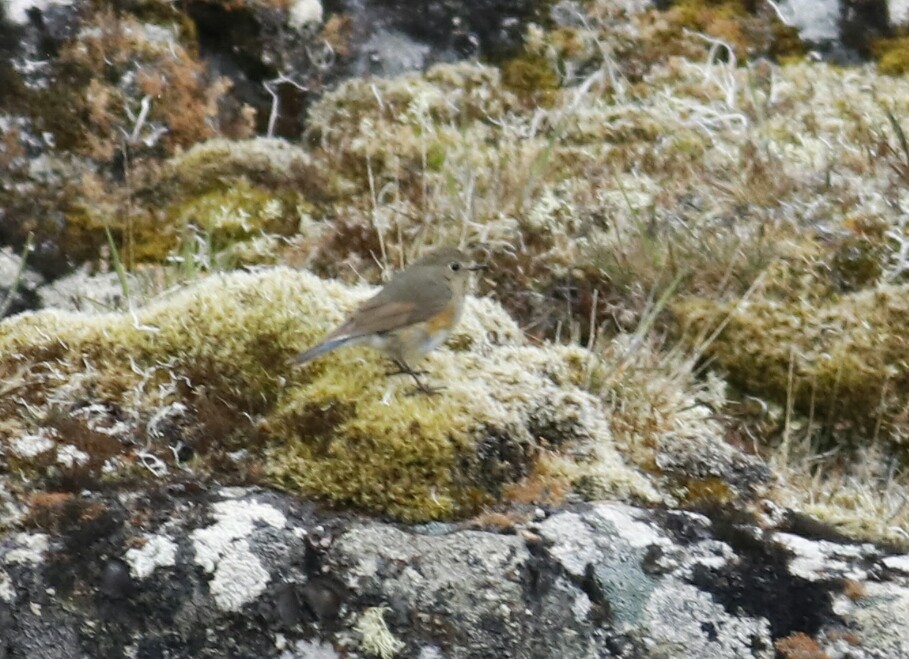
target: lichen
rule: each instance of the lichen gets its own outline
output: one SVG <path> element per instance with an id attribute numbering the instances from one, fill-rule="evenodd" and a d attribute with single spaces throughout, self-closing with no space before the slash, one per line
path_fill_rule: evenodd
<path id="1" fill-rule="evenodd" d="M 269 573 L 262 563 L 261 558 L 252 552 L 248 538 L 257 522 L 276 528 L 282 528 L 287 523 L 284 514 L 270 506 L 249 501 L 237 502 L 228 500 L 214 504 L 215 524 L 195 531 L 191 535 L 196 563 L 209 573 L 213 573 L 210 588 L 216 603 L 221 609 L 228 611 L 238 611 L 243 605 L 256 599 L 264 590 L 270 579 Z"/>
<path id="2" fill-rule="evenodd" d="M 384 619 L 384 613 L 390 609 L 383 607 L 372 607 L 365 610 L 361 615 L 355 628 L 361 634 L 361 644 L 366 651 L 383 659 L 391 659 L 404 649 L 405 644 L 396 638 L 389 629 Z"/>

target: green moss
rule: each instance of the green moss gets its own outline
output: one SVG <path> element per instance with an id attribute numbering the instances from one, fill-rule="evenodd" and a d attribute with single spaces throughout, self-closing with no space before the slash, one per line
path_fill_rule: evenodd
<path id="1" fill-rule="evenodd" d="M 833 255 L 831 273 L 842 290 L 851 291 L 861 289 L 873 284 L 880 278 L 887 255 L 887 246 L 882 240 L 863 236 L 851 236 L 839 242 Z"/>
<path id="2" fill-rule="evenodd" d="M 881 38 L 871 42 L 871 52 L 877 60 L 878 70 L 881 74 L 898 76 L 909 72 L 909 37 L 899 37 L 895 38 Z"/>
<path id="3" fill-rule="evenodd" d="M 469 514 L 501 496 L 504 487 L 528 476 L 542 450 L 594 446 L 596 457 L 577 467 L 579 473 L 595 472 L 602 491 L 626 498 L 656 496 L 644 477 L 624 465 L 613 447 L 602 403 L 579 388 L 586 358 L 582 349 L 522 346 L 518 327 L 491 301 L 474 301 L 452 342 L 459 350 L 438 350 L 425 360 L 430 380 L 447 386 L 439 397 L 407 396 L 409 381 L 384 377 L 387 365 L 377 354 L 361 348 L 339 351 L 303 368 L 292 367 L 288 358 L 316 341 L 369 291 L 323 281 L 310 274 L 278 268 L 266 272 L 213 277 L 131 314 L 86 315 L 51 311 L 23 315 L 0 324 L 0 377 L 28 399 L 32 413 L 76 401 L 99 402 L 153 426 L 179 402 L 180 436 L 195 449 L 194 471 L 225 476 L 224 451 L 244 447 L 254 455 L 249 471 L 282 488 L 330 502 L 409 520 L 439 519 Z M 135 460 L 128 443 L 113 443 L 119 457 L 86 426 L 61 424 L 10 409 L 13 423 L 0 428 L 0 440 L 12 441 L 24 432 L 50 432 L 56 448 L 65 441 L 95 454 L 81 478 L 99 478 L 103 459 Z M 51 458 L 26 470 L 40 482 L 50 483 Z M 29 373 L 38 373 L 43 386 L 31 389 Z M 158 448 L 159 459 L 172 464 L 165 445 Z M 256 430 L 242 419 L 261 418 Z M 144 450 L 155 451 L 154 432 Z M 39 375 L 53 369 L 51 384 Z"/>
<path id="4" fill-rule="evenodd" d="M 728 374 L 730 381 L 745 390 L 784 404 L 791 398 L 797 409 L 831 430 L 856 430 L 859 437 L 873 437 L 877 427 L 882 434 L 897 439 L 909 431 L 902 413 L 909 402 L 909 369 L 904 358 L 909 324 L 909 286 L 884 285 L 874 289 L 823 299 L 775 298 L 753 299 L 739 306 L 700 299 L 690 299 L 675 305 L 674 310 L 684 324 L 700 328 L 728 321 L 722 333 L 708 348 L 708 352 Z"/>
<path id="5" fill-rule="evenodd" d="M 250 262 L 243 254 L 253 256 L 253 262 L 261 262 L 251 241 L 259 241 L 263 234 L 286 236 L 296 233 L 302 215 L 318 214 L 317 204 L 331 198 L 331 194 L 307 152 L 282 140 L 260 139 L 235 142 L 218 139 L 199 144 L 186 153 L 168 160 L 132 194 L 116 191 L 110 193 L 81 189 L 75 184 L 68 187 L 62 204 L 66 219 L 61 238 L 74 261 L 95 260 L 106 243 L 105 225 L 110 229 L 123 261 L 129 266 L 147 262 L 159 263 L 178 252 L 205 250 L 213 270 Z M 216 262 L 219 255 L 225 255 L 224 262 Z M 312 190 L 312 198 L 304 194 L 305 190 Z M 247 242 L 247 248 L 236 247 Z"/>
<path id="6" fill-rule="evenodd" d="M 169 210 L 167 214 L 172 217 L 174 226 L 195 225 L 214 242 L 227 243 L 238 241 L 263 232 L 287 234 L 297 228 L 296 207 L 299 200 L 289 193 L 284 198 L 254 187 L 241 178 L 230 188 L 214 191 L 191 198 Z"/>
<path id="7" fill-rule="evenodd" d="M 139 198 L 148 200 L 203 193 L 228 187 L 238 178 L 243 178 L 251 184 L 273 190 L 294 187 L 304 194 L 316 200 L 330 200 L 332 192 L 327 174 L 309 152 L 282 139 L 274 138 L 258 138 L 236 141 L 218 138 L 198 143 L 184 153 L 163 162 L 162 172 L 136 192 Z"/>
<path id="8" fill-rule="evenodd" d="M 688 38 L 682 30 L 688 30 L 703 33 L 721 40 L 734 50 L 738 61 L 742 62 L 757 55 L 765 55 L 777 58 L 802 56 L 807 50 L 800 39 L 797 30 L 782 23 L 773 12 L 766 12 L 761 4 L 746 0 L 675 0 L 665 13 L 669 29 L 663 32 L 662 39 L 670 51 L 687 52 L 682 43 Z"/>
<path id="9" fill-rule="evenodd" d="M 551 62 L 541 55 L 531 54 L 525 54 L 504 63 L 502 71 L 502 82 L 505 87 L 528 101 L 545 106 L 551 106 L 555 100 L 554 92 L 559 88 L 560 84 L 558 76 Z"/>
<path id="10" fill-rule="evenodd" d="M 390 182 L 401 192 L 425 190 L 426 175 L 438 172 L 468 148 L 476 159 L 483 158 L 491 146 L 483 140 L 491 138 L 489 125 L 517 112 L 522 104 L 515 94 L 503 88 L 498 69 L 465 63 L 434 66 L 423 74 L 412 73 L 389 79 L 350 79 L 325 95 L 309 109 L 307 135 L 321 161 L 322 171 L 331 171 L 331 188 L 343 189 L 349 200 L 352 194 L 362 194 L 363 208 L 370 208 L 370 176 L 377 191 Z"/>
<path id="11" fill-rule="evenodd" d="M 808 51 L 807 45 L 802 40 L 796 27 L 792 26 L 786 25 L 779 21 L 772 22 L 772 30 L 773 36 L 769 54 L 776 60 L 782 63 L 795 63 L 802 60 Z"/>
<path id="12" fill-rule="evenodd" d="M 736 493 L 729 483 L 720 478 L 705 478 L 699 479 L 693 478 L 679 484 L 678 497 L 686 506 L 701 507 L 716 507 L 725 505 L 737 499 Z"/>
<path id="13" fill-rule="evenodd" d="M 431 170 L 436 171 L 440 171 L 445 161 L 446 155 L 445 148 L 442 144 L 436 143 L 431 145 L 427 152 L 427 167 Z"/>
<path id="14" fill-rule="evenodd" d="M 383 376 L 386 365 L 372 353 L 351 351 L 328 357 L 313 367 L 313 380 L 285 392 L 266 421 L 266 432 L 285 439 L 268 451 L 268 478 L 278 486 L 300 493 L 411 521 L 458 517 L 477 513 L 481 507 L 500 499 L 508 486 L 520 482 L 530 474 L 541 455 L 543 436 L 577 448 L 596 436 L 602 443 L 609 429 L 597 417 L 595 400 L 564 382 L 554 389 L 539 379 L 535 392 L 530 380 L 543 369 L 567 378 L 573 370 L 571 352 L 548 348 L 550 362 L 545 366 L 537 349 L 503 346 L 482 353 L 440 354 L 428 359 L 432 380 L 447 383 L 444 393 L 437 398 L 388 396 L 389 383 Z M 574 465 L 576 480 L 596 480 L 598 494 L 652 497 L 640 477 L 616 464 L 607 443 L 602 444 L 603 454 L 586 466 Z M 410 382 L 390 385 L 399 390 L 410 386 Z M 336 376 L 341 370 L 350 374 L 342 380 Z"/>

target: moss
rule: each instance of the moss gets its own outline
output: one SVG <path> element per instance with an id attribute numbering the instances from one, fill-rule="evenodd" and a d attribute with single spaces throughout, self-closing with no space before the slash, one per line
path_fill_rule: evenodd
<path id="1" fill-rule="evenodd" d="M 883 436 L 899 439 L 909 431 L 903 418 L 909 384 L 909 371 L 903 358 L 909 324 L 909 306 L 906 286 L 882 285 L 876 288 L 822 300 L 757 298 L 737 306 L 700 299 L 690 299 L 676 304 L 673 309 L 685 325 L 701 328 L 726 322 L 725 329 L 706 351 L 727 371 L 729 380 L 745 390 L 784 404 L 791 398 L 798 410 L 810 415 L 829 430 L 851 428 L 861 437 L 871 438 L 879 425 Z"/>
<path id="2" fill-rule="evenodd" d="M 581 348 L 537 348 L 521 345 L 521 332 L 498 306 L 489 301 L 475 300 L 452 341 L 457 351 L 438 350 L 425 361 L 431 380 L 447 384 L 440 397 L 405 396 L 409 383 L 386 379 L 383 359 L 366 349 L 338 351 L 303 369 L 292 369 L 287 358 L 314 342 L 370 291 L 322 281 L 310 274 L 279 268 L 267 272 L 213 277 L 130 314 L 80 314 L 51 311 L 23 315 L 0 324 L 0 372 L 6 381 L 40 379 L 46 386 L 32 391 L 31 410 L 49 410 L 65 401 L 91 401 L 102 410 L 123 410 L 137 425 L 149 427 L 145 451 L 158 452 L 157 459 L 173 468 L 175 459 L 160 442 L 187 441 L 195 451 L 194 471 L 224 477 L 223 451 L 236 448 L 233 424 L 256 459 L 243 469 L 284 488 L 333 503 L 412 521 L 472 514 L 533 471 L 542 449 L 597 452 L 575 470 L 594 470 L 604 491 L 623 497 L 656 498 L 645 478 L 623 464 L 612 446 L 603 404 L 579 387 L 586 356 Z M 100 479 L 99 471 L 114 457 L 126 462 L 137 460 L 128 443 L 112 440 L 89 424 L 49 415 L 43 420 L 19 418 L 19 432 L 45 432 L 53 446 L 20 466 L 40 482 L 60 486 L 48 469 L 62 444 L 71 444 L 91 455 L 80 478 Z M 55 354 L 53 385 L 48 386 L 44 375 L 48 354 Z M 242 416 L 259 416 L 258 431 L 243 430 Z M 126 469 L 122 477 L 136 478 L 142 470 Z M 16 431 L 8 428 L 6 441 L 16 441 Z"/>
<path id="3" fill-rule="evenodd" d="M 537 104 L 549 107 L 555 102 L 554 91 L 558 89 L 560 85 L 558 76 L 551 62 L 541 55 L 526 54 L 503 63 L 502 79 L 503 85 L 531 104 Z"/>
<path id="4" fill-rule="evenodd" d="M 508 502 L 523 505 L 533 505 L 558 506 L 563 504 L 572 488 L 572 474 L 575 470 L 574 466 L 569 462 L 559 458 L 543 455 L 535 464 L 531 473 L 520 481 L 506 486 L 503 490 L 503 499 Z"/>
<path id="5" fill-rule="evenodd" d="M 778 21 L 774 21 L 772 25 L 773 36 L 769 54 L 776 60 L 782 63 L 788 63 L 793 64 L 798 62 L 807 54 L 808 48 L 804 41 L 801 40 L 797 27 L 786 25 Z"/>
<path id="6" fill-rule="evenodd" d="M 469 515 L 501 497 L 503 489 L 528 477 L 540 457 L 539 420 L 543 414 L 562 442 L 576 447 L 591 441 L 603 442 L 608 431 L 602 419 L 598 421 L 595 400 L 564 382 L 555 389 L 545 381 L 553 377 L 570 378 L 569 352 L 549 347 L 546 358 L 536 349 L 508 345 L 455 355 L 434 355 L 427 360 L 432 379 L 447 384 L 443 395 L 436 398 L 394 396 L 390 402 L 383 400 L 389 384 L 382 375 L 386 366 L 377 357 L 352 351 L 325 358 L 311 381 L 284 392 L 264 428 L 270 434 L 287 438 L 268 453 L 269 474 L 276 484 L 291 490 L 411 521 Z M 613 463 L 599 484 L 607 491 L 646 495 L 638 478 L 616 467 L 607 448 L 597 466 Z M 349 371 L 350 377 L 338 380 L 338 371 Z M 584 470 L 575 464 L 575 476 Z"/>
<path id="7" fill-rule="evenodd" d="M 157 123 L 165 128 L 159 139 L 150 140 L 158 147 L 143 147 L 140 140 L 132 140 L 132 157 L 153 153 L 161 147 L 167 154 L 214 134 L 210 120 L 218 114 L 217 102 L 228 89 L 226 81 L 209 77 L 205 65 L 176 36 L 168 42 L 131 16 L 117 14 L 109 8 L 99 8 L 87 17 L 79 35 L 63 43 L 58 56 L 50 62 L 54 85 L 22 87 L 4 98 L 3 105 L 28 113 L 38 130 L 52 135 L 57 152 L 74 152 L 109 164 L 122 149 L 122 135 L 133 132 L 135 120 L 129 116 L 144 97 L 150 101 L 146 127 Z"/>
<path id="8" fill-rule="evenodd" d="M 747 0 L 674 0 L 665 15 L 668 20 L 668 30 L 664 31 L 663 38 L 674 51 L 680 52 L 685 49 L 679 41 L 686 38 L 680 30 L 685 29 L 703 33 L 721 40 L 731 47 L 740 62 L 755 56 L 765 55 L 776 58 L 800 56 L 806 52 L 805 46 L 799 38 L 797 30 L 782 23 L 774 12 L 769 10 L 761 4 Z"/>
<path id="9" fill-rule="evenodd" d="M 851 236 L 839 242 L 833 255 L 831 273 L 842 290 L 849 291 L 859 290 L 872 285 L 877 282 L 883 273 L 887 255 L 887 243 L 879 238 L 871 238 L 863 236 Z"/>
<path id="10" fill-rule="evenodd" d="M 802 632 L 794 632 L 787 636 L 776 640 L 774 646 L 777 652 L 784 659 L 827 659 L 829 656 L 826 651 L 822 648 L 814 638 Z"/>
<path id="11" fill-rule="evenodd" d="M 307 196 L 319 201 L 332 199 L 327 175 L 309 152 L 282 139 L 274 138 L 257 138 L 237 141 L 217 138 L 195 144 L 191 149 L 164 162 L 159 173 L 135 193 L 140 198 L 157 199 L 205 193 L 230 186 L 238 177 L 253 185 L 272 190 L 295 187 Z"/>
<path id="12" fill-rule="evenodd" d="M 194 254 L 207 261 L 211 270 L 264 260 L 255 243 L 264 235 L 288 236 L 297 232 L 301 216 L 318 213 L 317 205 L 330 199 L 331 195 L 308 153 L 279 139 L 258 139 L 234 142 L 217 138 L 200 144 L 185 153 L 165 161 L 157 171 L 145 173 L 143 184 L 134 191 L 95 189 L 91 177 L 85 177 L 80 187 L 75 184 L 68 189 L 65 203 L 58 202 L 65 210 L 66 222 L 60 239 L 68 244 L 69 255 L 80 260 L 95 260 L 107 243 L 105 227 L 110 229 L 123 261 L 130 267 L 140 263 L 159 263 L 170 257 L 189 258 Z"/>
<path id="13" fill-rule="evenodd" d="M 685 482 L 678 491 L 678 498 L 686 506 L 698 508 L 723 506 L 738 499 L 730 484 L 719 478 L 707 478 L 705 479 L 691 479 Z"/>
<path id="14" fill-rule="evenodd" d="M 900 76 L 909 71 L 909 37 L 898 37 L 894 38 L 881 38 L 872 41 L 870 47 L 872 54 L 877 61 L 877 68 L 879 72 L 885 75 Z"/>
<path id="15" fill-rule="evenodd" d="M 408 399 L 401 411 L 385 415 L 381 360 L 367 351 L 340 353 L 301 371 L 290 371 L 282 359 L 315 337 L 355 301 L 342 291 L 321 306 L 304 296 L 297 276 L 285 270 L 284 293 L 262 280 L 250 280 L 246 299 L 234 291 L 170 310 L 184 325 L 123 335 L 149 320 L 116 319 L 83 344 L 69 335 L 81 316 L 39 330 L 66 336 L 66 343 L 36 341 L 2 358 L 0 377 L 15 382 L 14 396 L 43 409 L 52 390 L 64 399 L 100 400 L 116 408 L 144 444 L 142 425 L 171 402 L 189 408 L 168 435 L 192 446 L 194 473 L 221 478 L 266 478 L 296 492 L 410 519 L 463 514 L 498 498 L 533 499 L 581 482 L 591 497 L 638 490 L 632 472 L 615 467 L 612 442 L 673 492 L 687 485 L 685 469 L 670 483 L 658 460 L 680 435 L 721 441 L 729 427 L 707 411 L 724 407 L 659 340 L 667 328 L 668 314 L 658 313 L 670 292 L 695 297 L 719 316 L 733 307 L 715 301 L 738 297 L 764 274 L 752 301 L 759 320 L 737 318 L 730 328 L 763 350 L 762 338 L 826 324 L 819 316 L 884 281 L 900 280 L 893 159 L 868 156 L 882 153 L 881 97 L 898 117 L 909 111 L 906 86 L 867 67 L 844 69 L 820 64 L 731 68 L 703 62 L 709 45 L 680 28 L 719 35 L 748 57 L 773 51 L 783 29 L 757 2 L 691 2 L 617 22 L 613 6 L 585 5 L 585 26 L 529 35 L 518 73 L 525 90 L 509 89 L 499 69 L 461 62 L 395 78 L 346 81 L 311 106 L 307 149 L 275 140 L 207 141 L 160 163 L 173 144 L 130 152 L 129 191 L 94 173 L 95 163 L 54 174 L 68 184 L 21 186 L 21 177 L 0 192 L 5 231 L 27 230 L 37 219 L 70 228 L 63 242 L 73 260 L 96 259 L 107 220 L 127 262 L 170 255 L 206 257 L 186 246 L 209 243 L 223 266 L 293 258 L 319 272 L 342 277 L 377 277 L 381 267 L 406 261 L 424 245 L 459 240 L 486 250 L 494 269 L 482 279 L 534 339 L 596 343 L 596 355 L 564 347 L 549 354 L 558 377 L 509 329 L 498 340 L 461 332 L 426 364 L 439 377 L 458 379 L 460 364 L 483 391 L 467 396 L 458 387 L 436 403 L 457 421 L 462 407 L 494 400 L 505 416 L 478 415 L 475 427 L 442 431 L 446 419 Z M 80 118 L 92 117 L 95 141 L 77 146 L 80 153 L 95 153 L 104 172 L 126 99 L 137 90 L 123 85 L 133 65 L 114 26 L 96 21 L 115 85 L 96 75 L 98 51 L 70 54 L 72 76 L 80 76 Z M 756 350 L 728 358 L 734 377 L 784 403 L 790 351 L 783 348 L 778 360 Z M 0 396 L 4 440 L 36 430 L 9 396 Z M 61 474 L 52 453 L 18 465 L 44 483 Z M 186 64 L 188 107 L 205 111 L 203 73 Z M 525 82 L 550 74 L 552 107 L 535 106 Z M 822 418 L 837 421 L 843 391 L 825 383 Z M 372 479 L 351 477 L 351 453 L 369 448 Z M 166 67 L 150 67 L 140 82 L 146 93 L 174 78 Z M 260 318 L 267 300 L 272 323 L 289 309 L 306 309 L 308 316 L 275 328 Z M 527 376 L 511 388 L 506 360 L 527 363 Z M 875 431 L 846 418 L 844 425 L 858 443 Z M 550 473 L 539 468 L 542 450 L 566 462 Z M 887 405 L 882 430 L 898 437 L 899 421 Z M 226 453 L 247 443 L 253 457 L 239 465 Z M 724 494 L 719 482 L 692 485 L 710 499 Z M 750 445 L 773 437 L 781 423 L 765 424 Z M 387 438 L 411 433 L 430 453 Z M 603 53 L 613 53 L 605 75 L 577 84 L 603 65 Z M 821 358 L 796 339 L 796 351 L 805 363 Z M 827 329 L 810 329 L 819 346 L 833 345 Z M 856 326 L 837 319 L 831 333 L 852 334 Z M 70 344 L 86 352 L 91 368 L 76 363 Z M 799 360 L 795 378 L 802 393 L 807 379 Z M 159 61 L 145 43 L 141 62 Z M 164 286 L 180 274 L 162 267 Z M 827 516 L 850 505 L 837 499 Z M 875 94 L 853 93 L 861 85 L 871 85 Z M 866 501 L 847 513 L 874 510 Z M 248 336 L 249 345 L 219 337 Z M 589 444 L 606 446 L 604 461 Z M 220 321 L 226 307 L 239 318 Z M 882 343 L 892 358 L 895 338 Z M 798 409 L 812 409 L 801 392 Z M 293 339 L 287 327 L 306 327 Z M 740 327 L 760 321 L 750 335 Z M 551 404 L 537 405 L 538 390 Z"/>
<path id="16" fill-rule="evenodd" d="M 433 171 L 440 171 L 445 161 L 446 153 L 445 146 L 439 143 L 435 143 L 429 147 L 427 151 L 426 162 L 428 168 Z"/>

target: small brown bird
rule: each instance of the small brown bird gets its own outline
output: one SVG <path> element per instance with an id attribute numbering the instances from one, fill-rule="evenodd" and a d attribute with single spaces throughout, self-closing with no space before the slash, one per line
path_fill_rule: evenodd
<path id="1" fill-rule="evenodd" d="M 439 390 L 427 387 L 419 378 L 420 372 L 411 369 L 414 363 L 445 341 L 459 320 L 463 309 L 470 272 L 486 268 L 485 265 L 472 264 L 460 250 L 452 247 L 443 247 L 430 253 L 398 273 L 374 296 L 365 302 L 339 327 L 327 335 L 322 342 L 298 355 L 295 360 L 299 364 L 306 363 L 340 347 L 355 345 L 367 345 L 384 351 L 399 369 L 388 375 L 405 374 L 413 377 L 419 390 L 425 393 L 434 393 Z"/>

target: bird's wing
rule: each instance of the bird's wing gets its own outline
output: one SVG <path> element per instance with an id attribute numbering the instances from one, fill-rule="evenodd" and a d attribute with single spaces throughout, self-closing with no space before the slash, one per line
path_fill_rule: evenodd
<path id="1" fill-rule="evenodd" d="M 452 295 L 450 287 L 446 281 L 425 281 L 426 277 L 420 268 L 412 268 L 398 273 L 381 291 L 361 305 L 345 322 L 326 339 L 344 336 L 354 337 L 389 331 L 408 325 L 429 320 L 443 311 L 451 300 Z M 407 291 L 406 297 L 401 295 L 402 290 Z"/>

